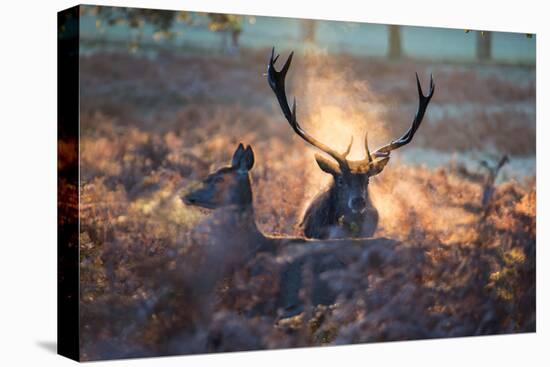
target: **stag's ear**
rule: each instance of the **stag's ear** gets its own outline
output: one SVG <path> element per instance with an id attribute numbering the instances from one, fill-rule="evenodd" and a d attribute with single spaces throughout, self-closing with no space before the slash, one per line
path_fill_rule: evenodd
<path id="1" fill-rule="evenodd" d="M 380 173 L 385 167 L 389 161 L 390 157 L 389 156 L 383 158 L 375 159 L 370 165 L 368 172 L 369 176 L 374 176 Z"/>
<path id="2" fill-rule="evenodd" d="M 238 167 L 242 156 L 244 151 L 245 151 L 244 147 L 242 143 L 240 143 L 233 155 L 232 160 L 232 166 L 234 167 Z"/>
<path id="3" fill-rule="evenodd" d="M 317 154 L 315 154 L 315 158 L 317 163 L 321 169 L 325 172 L 330 174 L 334 176 L 335 175 L 341 174 L 341 172 L 337 164 L 322 156 Z"/>

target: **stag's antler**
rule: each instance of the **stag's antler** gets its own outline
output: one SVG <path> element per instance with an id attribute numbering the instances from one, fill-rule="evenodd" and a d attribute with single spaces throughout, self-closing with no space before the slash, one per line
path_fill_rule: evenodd
<path id="1" fill-rule="evenodd" d="M 394 140 L 390 143 L 376 150 L 372 155 L 377 158 L 384 157 L 388 157 L 391 151 L 401 147 L 411 142 L 423 119 L 427 107 L 434 93 L 435 86 L 432 75 L 430 75 L 430 89 L 428 95 L 424 96 L 418 76 L 416 72 L 416 79 L 419 98 L 419 102 L 418 109 L 414 118 L 411 126 L 403 136 L 396 140 Z M 366 138 L 365 139 L 365 147 L 369 161 L 373 161 L 370 155 Z"/>
<path id="2" fill-rule="evenodd" d="M 365 143 L 366 158 L 359 161 L 349 161 L 345 158 L 349 155 L 353 142 L 353 135 L 345 152 L 340 153 L 329 147 L 308 134 L 298 123 L 296 117 L 296 102 L 294 98 L 292 109 L 289 107 L 285 89 L 285 78 L 290 66 L 294 52 L 291 52 L 287 60 L 280 71 L 275 70 L 275 64 L 279 57 L 275 52 L 273 47 L 267 71 L 268 82 L 275 94 L 282 110 L 287 120 L 294 131 L 298 135 L 305 141 L 329 155 L 337 161 L 341 169 L 350 171 L 350 167 L 357 171 L 369 172 L 378 162 L 383 167 L 389 158 L 390 152 L 411 142 L 423 119 L 427 107 L 433 95 L 435 87 L 432 76 L 430 76 L 430 90 L 426 97 L 423 93 L 417 73 L 416 76 L 417 86 L 419 97 L 419 102 L 418 109 L 411 126 L 403 136 L 380 148 L 371 154 L 368 145 L 368 134 L 365 134 Z"/>
<path id="3" fill-rule="evenodd" d="M 292 109 L 290 109 L 287 99 L 285 88 L 285 78 L 292 60 L 293 52 L 291 52 L 287 60 L 280 71 L 275 70 L 275 64 L 280 55 L 275 56 L 275 52 L 273 47 L 267 71 L 268 83 L 274 92 L 278 100 L 280 106 L 288 122 L 297 135 L 310 144 L 329 155 L 337 161 L 341 169 L 348 169 L 348 164 L 346 159 L 351 149 L 353 141 L 353 136 L 345 152 L 340 153 L 314 138 L 310 135 L 301 127 L 296 118 L 296 100 L 293 101 Z"/>

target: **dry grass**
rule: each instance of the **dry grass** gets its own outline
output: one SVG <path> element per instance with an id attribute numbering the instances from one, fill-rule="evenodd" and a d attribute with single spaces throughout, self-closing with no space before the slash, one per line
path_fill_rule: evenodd
<path id="1" fill-rule="evenodd" d="M 246 53 L 240 58 L 161 55 L 156 61 L 124 55 L 94 55 L 81 59 L 81 316 L 82 359 L 109 358 L 256 349 L 535 331 L 535 177 L 498 184 L 490 208 L 481 208 L 482 185 L 476 175 L 455 167 L 443 167 L 434 170 L 392 162 L 371 184 L 371 194 L 381 216 L 379 235 L 402 241 L 398 248 L 372 253 L 367 249 L 344 269 L 322 275 L 341 294 L 335 306 L 312 306 L 293 318 L 281 319 L 276 303 L 282 262 L 265 253 L 224 274 L 212 270 L 211 262 L 230 257 L 231 249 L 208 241 L 212 215 L 183 204 L 179 197 L 211 170 L 228 162 L 238 142 L 252 144 L 257 158 L 253 173 L 257 222 L 263 232 L 300 235 L 296 225 L 305 204 L 328 180 L 314 164 L 311 151 L 289 132 L 262 75 L 267 53 Z M 379 141 L 403 131 L 415 108 L 414 71 L 435 73 L 438 88 L 431 107 L 449 104 L 475 106 L 451 116 L 429 112 L 414 144 L 448 152 L 475 149 L 534 156 L 534 80 L 528 70 L 514 69 L 512 74 L 490 66 L 479 68 L 407 62 L 390 64 L 379 60 L 358 60 L 345 56 L 330 60 L 311 56 L 295 63 L 290 87 L 297 92 L 303 119 L 322 132 L 326 124 L 315 125 L 306 118 L 320 105 L 334 101 L 342 116 L 358 116 L 364 111 L 370 113 L 368 124 L 381 123 Z M 326 91 L 308 99 L 299 89 L 324 91 L 331 81 L 357 78 L 367 81 L 333 86 L 335 96 L 365 94 L 369 99 L 351 107 L 348 98 L 331 98 Z M 372 103 L 404 108 L 371 111 Z M 310 64 L 316 78 L 298 73 Z"/>

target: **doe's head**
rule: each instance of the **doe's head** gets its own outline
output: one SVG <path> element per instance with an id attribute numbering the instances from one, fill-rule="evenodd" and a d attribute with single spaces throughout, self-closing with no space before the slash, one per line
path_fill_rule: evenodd
<path id="1" fill-rule="evenodd" d="M 244 207 L 252 204 L 252 196 L 250 172 L 254 164 L 254 154 L 250 144 L 245 148 L 241 142 L 233 155 L 232 161 L 230 166 L 225 166 L 208 175 L 202 182 L 200 187 L 184 196 L 183 200 L 187 204 L 210 209 L 214 209 L 229 206 L 240 206 Z"/>

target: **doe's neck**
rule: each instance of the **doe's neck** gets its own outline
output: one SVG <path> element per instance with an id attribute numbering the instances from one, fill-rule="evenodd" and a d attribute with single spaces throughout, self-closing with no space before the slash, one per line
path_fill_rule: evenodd
<path id="1" fill-rule="evenodd" d="M 259 230 L 255 221 L 255 212 L 252 203 L 244 205 L 231 205 L 217 210 L 216 217 L 218 224 L 224 227 L 227 231 L 227 233 L 234 233 L 243 236 L 263 236 L 260 230 Z"/>

